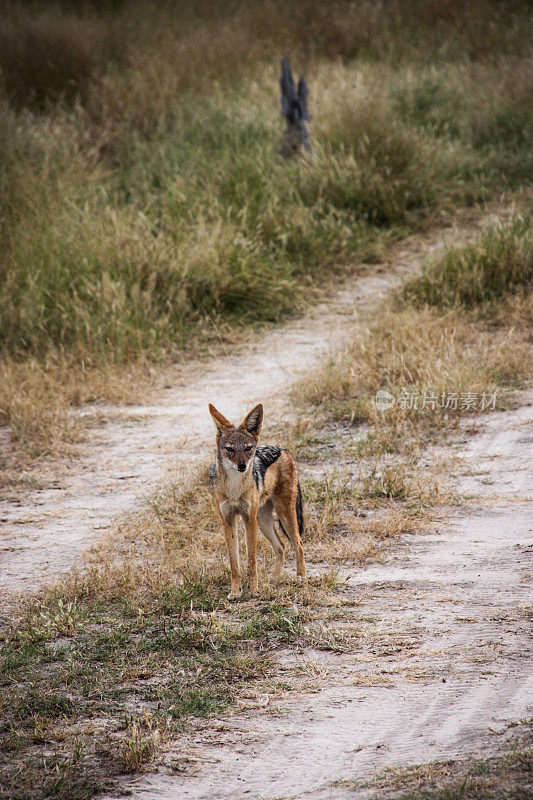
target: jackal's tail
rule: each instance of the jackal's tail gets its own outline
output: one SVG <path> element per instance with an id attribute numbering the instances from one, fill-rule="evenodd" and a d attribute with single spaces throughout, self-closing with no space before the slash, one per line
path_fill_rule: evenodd
<path id="1" fill-rule="evenodd" d="M 298 481 L 297 491 L 296 506 L 296 510 L 298 526 L 300 536 L 303 540 L 304 530 L 303 501 L 301 487 Z"/>

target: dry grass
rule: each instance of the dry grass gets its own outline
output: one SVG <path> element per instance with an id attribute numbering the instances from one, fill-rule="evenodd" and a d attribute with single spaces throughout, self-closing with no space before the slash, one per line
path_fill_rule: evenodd
<path id="1" fill-rule="evenodd" d="M 218 7 L 206 2 L 150 5 L 144 0 L 131 0 L 116 7 L 94 3 L 78 10 L 71 5 L 50 4 L 46 9 L 37 3 L 6 2 L 0 33 L 0 61 L 5 89 L 12 101 L 45 106 L 62 101 L 80 100 L 90 106 L 92 86 L 102 95 L 101 84 L 114 87 L 114 103 L 106 115 L 116 123 L 126 98 L 126 85 L 112 75 L 117 66 L 128 69 L 137 91 L 128 108 L 139 107 L 137 122 L 154 125 L 173 105 L 176 94 L 193 86 L 241 73 L 262 57 L 292 52 L 305 62 L 318 58 L 350 60 L 361 57 L 399 62 L 403 60 L 453 60 L 459 56 L 472 61 L 493 61 L 500 53 L 518 55 L 528 50 L 528 37 L 522 26 L 523 4 L 517 2 L 506 8 L 481 0 L 464 5 L 456 0 L 446 2 L 394 1 L 385 8 L 369 1 L 355 4 L 345 0 L 326 10 L 317 0 L 300 0 L 289 8 L 275 0 L 261 5 L 245 1 Z"/>
<path id="2" fill-rule="evenodd" d="M 61 101 L 71 104 L 78 98 L 87 96 L 91 82 L 103 73 L 108 63 L 116 58 L 120 42 L 118 31 L 109 24 L 110 20 L 90 13 L 80 15 L 63 11 L 57 5 L 44 9 L 22 7 L 18 4 L 7 2 L 4 7 L 0 28 L 0 66 L 4 91 L 14 105 L 19 107 L 29 105 L 42 109 Z"/>
<path id="3" fill-rule="evenodd" d="M 161 381 L 150 363 L 142 359 L 130 364 L 116 364 L 111 360 L 105 361 L 96 367 L 79 360 L 68 359 L 58 354 L 50 353 L 44 363 L 36 358 L 20 361 L 7 356 L 0 361 L 0 424 L 10 423 L 11 435 L 19 449 L 0 460 L 0 469 L 15 468 L 23 459 L 26 464 L 29 459 L 72 454 L 72 445 L 82 440 L 89 420 L 78 416 L 77 409 L 105 397 L 110 403 L 135 403 L 148 394 Z"/>
<path id="4" fill-rule="evenodd" d="M 451 249 L 427 268 L 422 276 L 411 279 L 381 311 L 369 321 L 367 327 L 350 346 L 297 388 L 297 398 L 320 405 L 336 417 L 357 424 L 364 422 L 373 426 L 372 447 L 379 441 L 384 451 L 395 450 L 398 439 L 419 438 L 420 432 L 441 431 L 456 425 L 461 414 L 481 411 L 482 401 L 487 406 L 496 392 L 496 407 L 505 407 L 509 400 L 508 390 L 521 387 L 530 376 L 530 327 L 533 309 L 531 291 L 532 250 L 530 228 L 524 219 L 518 218 L 489 229 L 475 244 Z M 385 390 L 395 398 L 394 406 L 385 411 L 377 410 L 375 399 L 378 390 Z M 466 397 L 469 392 L 476 396 L 476 405 L 469 408 Z M 450 309 L 450 297 L 454 298 L 454 307 Z"/>
<path id="5" fill-rule="evenodd" d="M 88 798 L 110 786 L 117 775 L 147 769 L 163 742 L 183 731 L 192 718 L 218 714 L 245 694 L 247 685 L 252 679 L 268 691 L 272 670 L 264 654 L 302 638 L 305 609 L 293 611 L 294 598 L 244 604 L 238 609 L 227 608 L 224 583 L 212 573 L 175 572 L 172 582 L 162 579 L 156 588 L 154 569 L 136 570 L 143 583 L 131 585 L 131 571 L 120 581 L 118 571 L 100 572 L 101 589 L 87 577 L 75 579 L 31 604 L 13 627 L 4 632 L 1 639 L 0 682 L 2 688 L 0 736 L 1 798 L 27 797 Z M 47 756 L 43 761 L 40 752 L 45 741 Z"/>
<path id="6" fill-rule="evenodd" d="M 443 313 L 429 309 L 420 310 L 407 309 L 400 311 L 386 310 L 370 322 L 366 330 L 348 350 L 338 355 L 311 381 L 306 381 L 296 395 L 327 407 L 339 418 L 356 423 L 367 422 L 374 425 L 378 436 L 392 435 L 394 426 L 408 428 L 413 422 L 426 421 L 432 426 L 443 427 L 458 418 L 453 409 L 442 408 L 442 395 L 457 394 L 459 413 L 462 395 L 469 391 L 489 397 L 503 383 L 519 387 L 528 373 L 529 355 L 526 333 L 515 328 L 490 332 L 466 321 L 460 313 L 450 311 Z M 377 410 L 374 399 L 379 388 L 388 391 L 396 398 L 395 406 L 384 415 Z M 402 392 L 418 395 L 418 408 L 400 405 Z M 529 314 L 530 301 L 522 305 L 522 314 Z M 484 353 L 484 358 L 471 358 L 475 351 Z M 383 424 L 388 429 L 385 435 L 381 429 Z M 424 394 L 428 398 L 423 409 Z"/>

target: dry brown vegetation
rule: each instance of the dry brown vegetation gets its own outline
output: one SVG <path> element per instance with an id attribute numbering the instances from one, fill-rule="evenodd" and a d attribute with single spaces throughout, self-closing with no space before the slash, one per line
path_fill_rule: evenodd
<path id="1" fill-rule="evenodd" d="M 530 212 L 489 227 L 475 244 L 452 248 L 425 268 L 421 276 L 412 278 L 371 318 L 362 334 L 344 351 L 335 355 L 321 370 L 296 389 L 296 396 L 321 406 L 335 417 L 356 424 L 367 422 L 373 426 L 377 436 L 384 437 L 383 428 L 389 433 L 384 443 L 394 450 L 394 437 L 401 438 L 410 430 L 438 431 L 455 426 L 468 407 L 461 408 L 461 398 L 470 391 L 488 401 L 501 386 L 519 388 L 530 378 L 530 328 L 532 320 L 533 244 Z M 376 408 L 375 397 L 379 389 L 389 391 L 397 402 L 384 413 Z M 495 407 L 505 407 L 509 397 L 504 391 Z M 456 395 L 457 403 L 446 405 L 450 394 Z M 416 395 L 416 404 L 408 398 Z"/>

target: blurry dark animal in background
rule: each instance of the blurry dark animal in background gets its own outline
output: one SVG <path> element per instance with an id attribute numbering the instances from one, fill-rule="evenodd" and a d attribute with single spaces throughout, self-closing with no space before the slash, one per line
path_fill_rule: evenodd
<path id="1" fill-rule="evenodd" d="M 295 157 L 300 151 L 302 147 L 309 153 L 313 153 L 309 124 L 310 116 L 308 106 L 309 91 L 304 76 L 300 77 L 296 91 L 289 59 L 284 58 L 281 63 L 280 87 L 281 91 L 281 112 L 287 123 L 286 128 L 279 150 L 282 156 L 286 158 Z"/>

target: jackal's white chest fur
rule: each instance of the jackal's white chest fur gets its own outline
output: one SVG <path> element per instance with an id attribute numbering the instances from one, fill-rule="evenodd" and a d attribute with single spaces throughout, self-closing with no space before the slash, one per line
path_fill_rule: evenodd
<path id="1" fill-rule="evenodd" d="M 224 463 L 227 459 L 223 459 L 223 467 L 225 475 L 224 486 L 226 495 L 228 500 L 238 500 L 245 494 L 249 486 L 249 477 L 248 470 L 244 472 L 241 472 L 234 468 L 231 462 Z"/>
<path id="2" fill-rule="evenodd" d="M 221 513 L 225 516 L 232 512 L 237 512 L 243 514 L 248 514 L 251 507 L 251 502 L 243 496 L 248 494 L 250 490 L 250 480 L 251 462 L 250 468 L 243 472 L 238 471 L 231 462 L 224 459 L 222 461 L 222 467 L 224 471 L 224 491 L 225 499 L 220 502 L 220 507 Z"/>

